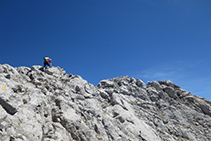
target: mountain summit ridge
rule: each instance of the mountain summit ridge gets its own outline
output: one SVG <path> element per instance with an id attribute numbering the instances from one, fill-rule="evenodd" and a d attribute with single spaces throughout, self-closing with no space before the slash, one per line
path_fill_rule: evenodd
<path id="1" fill-rule="evenodd" d="M 146 85 L 142 80 L 131 77 L 125 76 L 101 81 L 96 87 L 88 82 L 78 75 L 67 74 L 64 70 L 59 67 L 53 67 L 46 70 L 42 70 L 42 66 L 33 66 L 30 68 L 24 66 L 15 68 L 7 64 L 0 65 L 0 80 L 1 84 L 0 91 L 0 140 L 9 141 L 26 141 L 30 140 L 39 141 L 123 141 L 178 141 L 188 140 L 197 141 L 207 141 L 211 140 L 211 101 L 201 97 L 196 96 L 174 84 L 170 81 L 153 81 L 150 85 Z"/>

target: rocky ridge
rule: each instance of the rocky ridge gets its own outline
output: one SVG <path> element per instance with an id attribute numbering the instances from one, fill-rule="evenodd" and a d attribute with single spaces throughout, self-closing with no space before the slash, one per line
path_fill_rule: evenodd
<path id="1" fill-rule="evenodd" d="M 195 96 L 169 81 L 153 81 L 150 85 L 146 85 L 142 80 L 125 76 L 101 81 L 96 88 L 78 75 L 67 74 L 64 70 L 59 67 L 54 67 L 47 70 L 43 71 L 41 66 L 23 67 L 15 68 L 7 64 L 0 65 L 0 80 L 1 84 L 0 89 L 0 140 L 5 141 L 26 141 L 30 140 L 37 141 L 121 141 L 177 141 L 189 140 L 194 141 L 207 141 L 211 140 L 211 101 L 201 97 Z"/>

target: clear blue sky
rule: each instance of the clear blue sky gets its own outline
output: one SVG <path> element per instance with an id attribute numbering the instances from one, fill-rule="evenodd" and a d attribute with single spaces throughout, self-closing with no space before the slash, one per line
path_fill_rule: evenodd
<path id="1" fill-rule="evenodd" d="M 96 86 L 101 80 L 116 77 L 128 75 L 128 76 L 142 79 L 144 82 L 156 80 L 170 80 L 184 89 L 189 91 L 193 94 L 211 99 L 211 68 L 210 64 L 211 58 L 211 0 L 0 0 L 0 46 L 1 50 L 0 61 L 1 64 L 7 63 L 14 67 L 22 66 L 43 65 L 43 56 L 49 56 L 53 61 L 53 66 L 59 66 L 65 69 L 67 73 L 81 76 L 89 82 Z"/>

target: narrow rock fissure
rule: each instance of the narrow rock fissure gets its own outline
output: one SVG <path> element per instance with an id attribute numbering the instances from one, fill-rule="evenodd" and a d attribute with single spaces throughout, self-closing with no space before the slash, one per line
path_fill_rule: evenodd
<path id="1" fill-rule="evenodd" d="M 4 100 L 1 98 L 0 99 L 0 104 L 5 110 L 8 114 L 13 115 L 17 112 L 16 108 L 15 108 L 9 104 Z"/>

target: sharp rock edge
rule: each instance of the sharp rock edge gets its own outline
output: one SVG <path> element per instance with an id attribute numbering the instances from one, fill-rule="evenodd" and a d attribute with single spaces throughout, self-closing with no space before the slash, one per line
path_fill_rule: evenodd
<path id="1" fill-rule="evenodd" d="M 26 141 L 30 140 L 37 141 L 126 141 L 181 141 L 185 140 L 198 141 L 206 141 L 211 140 L 211 101 L 201 97 L 196 96 L 184 90 L 170 81 L 153 81 L 150 85 L 146 85 L 142 80 L 125 76 L 102 81 L 95 87 L 79 76 L 75 75 L 67 74 L 64 70 L 59 67 L 54 67 L 47 70 L 43 71 L 41 66 L 23 67 L 15 68 L 7 64 L 0 65 L 0 80 L 1 84 L 0 89 L 0 140 L 5 141 Z"/>

